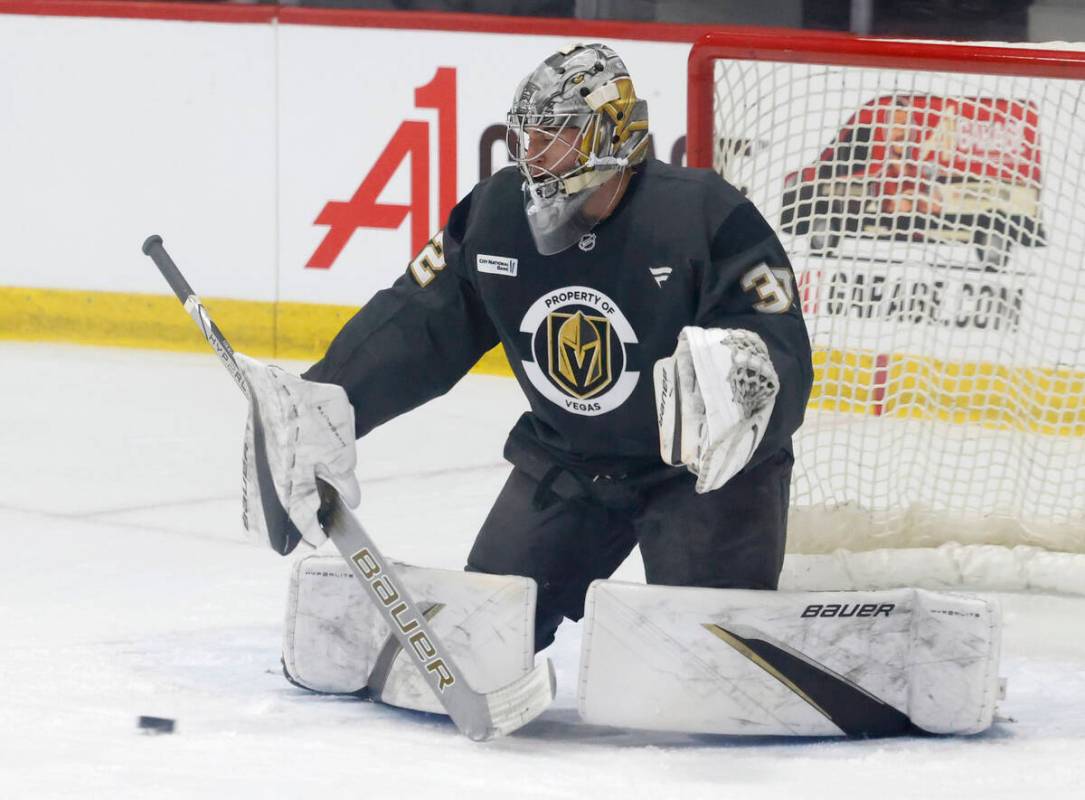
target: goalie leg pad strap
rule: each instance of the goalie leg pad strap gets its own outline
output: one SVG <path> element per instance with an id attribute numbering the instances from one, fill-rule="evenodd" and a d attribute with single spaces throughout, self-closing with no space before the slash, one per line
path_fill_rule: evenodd
<path id="1" fill-rule="evenodd" d="M 874 592 L 821 592 L 793 593 L 635 585 L 599 580 L 588 590 L 578 698 L 581 717 L 592 723 L 647 729 L 726 734 L 821 736 L 883 736 L 915 731 L 964 734 L 980 732 L 991 725 L 999 692 L 1000 613 L 996 604 L 983 598 L 910 589 Z"/>
<path id="2" fill-rule="evenodd" d="M 355 694 L 367 688 L 373 698 L 400 707 L 444 715 L 444 708 L 399 645 L 368 595 L 339 556 L 313 554 L 297 561 L 291 574 L 283 638 L 283 665 L 292 682 L 318 692 Z M 500 576 L 397 564 L 395 570 L 474 690 L 484 693 L 502 687 L 530 671 L 534 664 L 534 619 L 536 588 L 533 580 L 517 576 Z"/>

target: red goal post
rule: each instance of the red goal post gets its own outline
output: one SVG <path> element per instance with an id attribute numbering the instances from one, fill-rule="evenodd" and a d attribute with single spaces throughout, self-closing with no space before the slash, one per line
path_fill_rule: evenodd
<path id="1" fill-rule="evenodd" d="M 779 233 L 791 256 L 815 354 L 815 385 L 806 423 L 796 439 L 789 551 L 806 555 L 806 585 L 977 584 L 1085 592 L 1085 52 L 1037 47 L 887 40 L 828 33 L 735 30 L 704 35 L 693 47 L 688 61 L 687 162 L 693 167 L 713 167 L 748 195 Z"/>

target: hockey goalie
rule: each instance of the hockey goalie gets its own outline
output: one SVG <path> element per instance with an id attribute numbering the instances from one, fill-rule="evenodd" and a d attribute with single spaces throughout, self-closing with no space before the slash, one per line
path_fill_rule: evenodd
<path id="1" fill-rule="evenodd" d="M 513 466 L 460 572 L 401 566 L 398 572 L 476 690 L 499 685 L 524 673 L 564 619 L 585 620 L 578 704 L 584 717 L 599 724 L 739 734 L 885 735 L 914 731 L 969 734 L 991 724 L 997 692 L 998 610 L 983 600 L 922 592 L 788 594 L 776 592 L 784 553 L 794 430 L 801 424 L 812 381 L 811 353 L 788 257 L 771 228 L 747 198 L 713 172 L 670 166 L 649 157 L 648 113 L 621 58 L 605 44 L 577 44 L 556 51 L 519 84 L 507 117 L 511 165 L 475 186 L 397 282 L 368 301 L 335 337 L 323 358 L 299 378 L 247 358 L 239 361 L 260 402 L 251 415 L 246 453 L 254 451 L 253 430 L 263 430 L 275 442 L 274 490 L 299 532 L 286 539 L 268 532 L 253 459 L 246 457 L 246 527 L 280 553 L 322 542 L 317 479 L 335 487 L 345 503 L 358 505 L 354 439 L 450 389 L 487 350 L 500 343 L 531 406 L 509 434 L 504 454 Z M 314 554 L 295 564 L 284 641 L 284 666 L 291 681 L 320 692 L 363 693 L 405 707 L 440 711 L 432 690 L 412 669 L 359 585 L 338 559 Z M 648 587 L 607 581 L 635 546 L 640 548 Z"/>

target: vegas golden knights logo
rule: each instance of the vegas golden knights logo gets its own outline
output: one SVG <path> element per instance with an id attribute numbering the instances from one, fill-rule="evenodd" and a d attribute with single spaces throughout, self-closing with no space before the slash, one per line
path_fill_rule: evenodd
<path id="1" fill-rule="evenodd" d="M 607 388 L 613 382 L 610 343 L 611 338 L 610 323 L 606 317 L 587 315 L 578 310 L 572 313 L 553 312 L 547 316 L 549 376 L 562 390 L 579 399 L 587 399 Z"/>
<path id="2" fill-rule="evenodd" d="M 640 344 L 634 329 L 614 300 L 595 288 L 574 285 L 552 289 L 536 299 L 524 313 L 519 326 L 520 333 L 530 337 L 530 346 L 519 352 L 524 375 L 541 396 L 567 413 L 585 416 L 594 416 L 612 411 L 628 401 L 638 384 L 641 373 L 630 366 Z"/>

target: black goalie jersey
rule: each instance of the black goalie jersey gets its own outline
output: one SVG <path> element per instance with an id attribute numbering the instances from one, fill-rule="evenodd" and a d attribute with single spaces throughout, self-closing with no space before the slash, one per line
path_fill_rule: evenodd
<path id="1" fill-rule="evenodd" d="M 357 436 L 449 390 L 489 348 L 501 343 L 531 408 L 514 427 L 506 453 L 515 464 L 517 451 L 530 449 L 563 466 L 593 474 L 623 474 L 662 465 L 651 372 L 656 359 L 672 354 L 683 326 L 742 328 L 757 332 L 766 343 L 781 384 L 769 428 L 751 463 L 790 445 L 790 438 L 801 422 L 812 379 L 809 340 L 796 299 L 795 282 L 789 261 L 775 234 L 750 202 L 712 171 L 675 168 L 651 159 L 636 173 L 616 210 L 575 246 L 555 256 L 538 255 L 524 213 L 519 171 L 509 167 L 477 185 L 454 209 L 447 224 L 392 287 L 376 294 L 337 335 L 324 358 L 304 374 L 307 379 L 343 385 L 355 409 Z"/>

